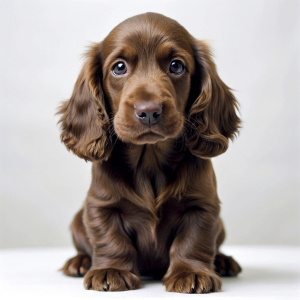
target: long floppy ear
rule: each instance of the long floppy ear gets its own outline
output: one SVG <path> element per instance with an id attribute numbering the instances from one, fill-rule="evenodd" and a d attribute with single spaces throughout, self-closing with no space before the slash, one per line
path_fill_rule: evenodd
<path id="1" fill-rule="evenodd" d="M 237 114 L 238 108 L 238 103 L 231 91 L 218 76 L 215 64 L 212 59 L 209 47 L 203 41 L 194 40 L 194 51 L 196 67 L 195 72 L 192 78 L 190 101 L 192 101 L 188 115 L 191 126 L 191 133 L 188 139 L 187 144 L 192 154 L 202 158 L 210 158 L 224 153 L 228 147 L 229 139 L 233 139 L 238 132 L 241 122 Z"/>
<path id="2" fill-rule="evenodd" d="M 111 152 L 112 144 L 110 140 L 109 127 L 110 127 L 108 114 L 106 110 L 103 91 L 101 86 L 102 76 L 101 47 L 101 43 L 93 45 L 86 54 L 86 61 L 79 75 L 74 88 L 73 93 L 70 99 L 62 103 L 58 110 L 57 114 L 61 115 L 59 122 L 61 126 L 61 141 L 65 143 L 66 147 L 79 157 L 88 160 L 93 160 L 108 159 Z"/>

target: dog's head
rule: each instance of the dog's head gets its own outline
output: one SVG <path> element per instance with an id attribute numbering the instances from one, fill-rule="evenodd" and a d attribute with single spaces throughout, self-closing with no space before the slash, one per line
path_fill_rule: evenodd
<path id="1" fill-rule="evenodd" d="M 156 143 L 171 138 L 182 138 L 192 154 L 206 159 L 223 153 L 228 148 L 228 140 L 233 138 L 239 127 L 240 121 L 236 113 L 237 102 L 230 90 L 219 78 L 208 47 L 204 42 L 194 39 L 183 27 L 173 20 L 158 14 L 146 13 L 126 20 L 115 28 L 101 43 L 94 44 L 87 53 L 87 58 L 75 85 L 72 97 L 62 104 L 58 113 L 62 115 L 60 120 L 62 131 L 61 137 L 67 148 L 86 160 L 107 159 L 110 155 L 114 134 L 120 140 L 127 143 L 140 144 Z"/>

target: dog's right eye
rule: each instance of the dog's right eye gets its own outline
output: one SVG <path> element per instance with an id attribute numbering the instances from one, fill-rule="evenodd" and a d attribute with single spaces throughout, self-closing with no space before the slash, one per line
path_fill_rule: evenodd
<path id="1" fill-rule="evenodd" d="M 118 62 L 113 66 L 112 73 L 116 76 L 118 76 L 123 75 L 127 73 L 127 68 L 125 63 L 123 62 Z"/>

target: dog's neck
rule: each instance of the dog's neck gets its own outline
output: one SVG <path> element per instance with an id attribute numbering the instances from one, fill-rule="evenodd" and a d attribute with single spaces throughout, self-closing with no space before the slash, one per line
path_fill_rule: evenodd
<path id="1" fill-rule="evenodd" d="M 176 153 L 174 140 L 169 139 L 169 140 L 164 141 L 153 144 L 137 145 L 129 145 L 126 152 L 128 164 L 133 169 L 133 182 L 136 187 L 141 187 L 141 181 L 148 186 L 147 190 L 152 192 L 151 198 L 155 198 L 165 189 L 172 177 L 172 175 L 175 171 L 177 163 L 174 161 Z M 137 191 L 143 193 L 146 191 Z M 177 157 L 178 159 L 178 152 Z"/>
<path id="2" fill-rule="evenodd" d="M 148 144 L 140 145 L 128 144 L 118 141 L 115 146 L 110 159 L 111 161 L 110 165 L 113 165 L 116 172 L 120 169 L 122 174 L 127 174 L 128 177 L 123 179 L 131 182 L 135 188 L 142 187 L 146 184 L 145 189 L 154 191 L 152 197 L 156 198 L 167 185 L 172 182 L 176 175 L 176 169 L 185 156 L 181 143 L 173 139 L 169 139 L 153 144 Z M 143 195 L 146 191 L 135 191 Z"/>
<path id="3" fill-rule="evenodd" d="M 174 140 L 169 139 L 164 141 L 153 144 L 135 145 L 126 145 L 126 150 L 127 162 L 132 170 L 142 169 L 144 172 L 149 174 L 154 173 L 167 166 L 170 168 L 175 167 L 175 161 L 173 160 L 178 160 L 178 150 L 176 150 L 176 145 Z M 176 153 L 176 158 L 174 157 Z"/>

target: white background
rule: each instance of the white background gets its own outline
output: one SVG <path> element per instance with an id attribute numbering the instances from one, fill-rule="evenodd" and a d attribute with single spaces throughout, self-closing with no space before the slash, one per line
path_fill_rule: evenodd
<path id="1" fill-rule="evenodd" d="M 71 242 L 68 226 L 74 214 L 81 206 L 90 183 L 90 163 L 86 163 L 67 151 L 60 141 L 55 111 L 60 102 L 70 96 L 82 64 L 81 54 L 85 51 L 89 43 L 102 40 L 111 29 L 126 18 L 147 11 L 160 12 L 179 21 L 191 34 L 200 39 L 208 39 L 212 45 L 219 74 L 226 84 L 233 88 L 240 103 L 243 128 L 240 135 L 225 154 L 213 160 L 217 177 L 219 195 L 223 203 L 222 213 L 228 233 L 227 244 L 267 244 L 300 245 L 300 213 L 299 204 L 300 164 L 299 157 L 300 125 L 299 72 L 300 2 L 288 0 L 276 1 L 199 0 L 103 1 L 90 0 L 74 1 L 0 1 L 0 154 L 0 247 L 69 246 Z"/>

